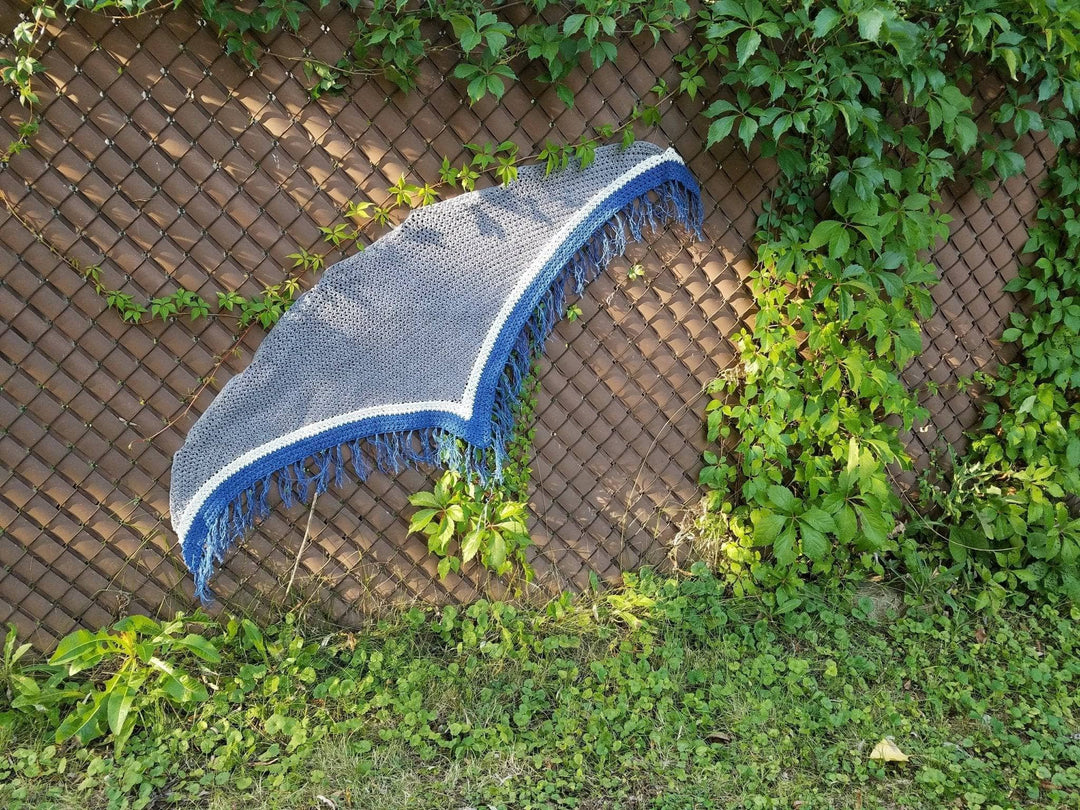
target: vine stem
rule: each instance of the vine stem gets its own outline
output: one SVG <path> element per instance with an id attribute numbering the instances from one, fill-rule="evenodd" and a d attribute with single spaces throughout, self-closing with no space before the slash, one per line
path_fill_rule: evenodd
<path id="1" fill-rule="evenodd" d="M 105 13 L 104 16 L 111 21 L 117 22 L 137 19 L 143 16 L 160 13 L 163 14 L 176 8 L 175 4 L 171 2 L 165 2 L 153 7 L 148 7 L 140 10 L 134 13 L 117 14 L 113 13 Z"/>
<path id="2" fill-rule="evenodd" d="M 228 358 L 244 340 L 254 326 L 254 322 L 249 324 L 236 337 L 228 349 L 216 358 L 216 362 L 204 379 L 202 383 L 190 397 L 188 402 L 181 412 L 171 419 L 159 430 L 147 437 L 132 441 L 128 446 L 129 451 L 138 442 L 149 444 L 156 438 L 175 425 L 188 414 L 201 394 L 211 385 L 217 372 Z"/>
<path id="3" fill-rule="evenodd" d="M 43 245 L 56 257 L 62 261 L 81 277 L 86 278 L 85 270 L 77 260 L 71 258 L 58 248 L 47 238 L 42 230 L 36 227 L 24 216 L 19 212 L 15 205 L 0 187 L 0 202 L 8 213 L 28 231 L 32 234 L 37 242 Z M 206 314 L 200 317 L 239 320 L 240 316 L 232 313 L 219 311 Z M 97 288 L 97 293 L 102 294 L 105 288 Z M 90 265 L 91 269 L 97 265 Z"/>
<path id="4" fill-rule="evenodd" d="M 0 188 L 0 199 L 8 213 L 30 233 L 34 236 L 35 240 L 46 247 L 52 254 L 61 260 L 83 277 L 83 271 L 78 261 L 70 258 L 61 251 L 49 240 L 45 236 L 43 230 L 37 228 L 25 217 L 20 213 L 2 188 Z"/>

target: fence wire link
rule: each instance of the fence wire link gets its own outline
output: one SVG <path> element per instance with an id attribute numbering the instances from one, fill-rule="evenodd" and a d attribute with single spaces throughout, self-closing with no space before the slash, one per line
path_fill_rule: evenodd
<path id="1" fill-rule="evenodd" d="M 119 24 L 88 13 L 55 24 L 43 55 L 41 130 L 0 175 L 0 189 L 18 215 L 0 214 L 0 616 L 43 649 L 77 626 L 100 626 L 129 611 L 163 615 L 195 603 L 167 516 L 170 460 L 193 421 L 230 376 L 244 367 L 262 333 L 253 329 L 234 353 L 235 323 L 222 319 L 124 325 L 74 268 L 101 264 L 104 284 L 144 299 L 186 287 L 213 302 L 218 291 L 255 292 L 286 277 L 297 250 L 334 253 L 317 230 L 341 221 L 346 202 L 382 198 L 403 173 L 416 183 L 436 180 L 443 155 L 460 165 L 466 143 L 513 140 L 528 154 L 547 141 L 572 142 L 626 119 L 660 77 L 678 83 L 672 57 L 686 47 L 686 32 L 622 44 L 617 62 L 569 77 L 576 105 L 567 110 L 550 88 L 525 79 L 500 100 L 469 105 L 461 83 L 449 80 L 449 55 L 435 51 L 421 64 L 417 91 L 407 95 L 376 79 L 355 80 L 342 97 L 309 98 L 298 61 L 305 41 L 315 56 L 333 62 L 348 46 L 352 15 L 323 12 L 298 37 L 278 36 L 256 71 L 225 55 L 211 31 L 184 8 Z M 746 285 L 756 214 L 776 175 L 772 163 L 727 142 L 705 151 L 701 102 L 681 98 L 644 137 L 679 150 L 703 186 L 707 210 L 704 245 L 668 231 L 633 249 L 587 290 L 580 319 L 558 325 L 542 363 L 531 494 L 538 594 L 588 586 L 590 571 L 607 580 L 640 565 L 669 566 L 669 548 L 701 494 L 696 480 L 705 443 L 703 387 L 736 359 L 729 339 L 753 316 Z M 986 200 L 958 185 L 943 189 L 953 237 L 934 254 L 943 279 L 933 294 L 938 310 L 924 326 L 924 353 L 904 373 L 910 386 L 937 382 L 938 393 L 921 397 L 933 416 L 908 437 L 916 463 L 925 465 L 933 448 L 959 445 L 978 414 L 956 379 L 1000 360 L 997 337 L 1016 301 L 1003 291 L 1035 208 L 1050 146 L 1024 139 L 1027 170 Z M 330 621 L 347 626 L 388 603 L 456 601 L 503 593 L 502 586 L 474 566 L 441 581 L 423 540 L 407 536 L 409 494 L 429 486 L 433 475 L 409 470 L 332 490 L 318 500 L 289 603 L 300 601 Z M 283 602 L 307 522 L 307 507 L 279 508 L 229 558 L 213 585 L 224 605 L 254 612 Z M 1 147 L 14 138 L 22 112 L 14 98 L 0 106 Z M 1 0 L 0 20 L 9 31 L 19 9 Z M 987 99 L 1002 89 L 988 79 L 978 89 Z M 214 381 L 193 402 L 189 399 L 211 373 Z M 627 277 L 633 263 L 645 266 L 644 278 Z"/>

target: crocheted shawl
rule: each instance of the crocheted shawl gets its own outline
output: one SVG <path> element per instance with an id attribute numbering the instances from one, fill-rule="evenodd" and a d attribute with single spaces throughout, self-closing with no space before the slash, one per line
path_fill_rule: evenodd
<path id="1" fill-rule="evenodd" d="M 193 426 L 173 461 L 170 497 L 171 518 L 201 599 L 209 599 L 208 581 L 215 565 L 252 525 L 269 513 L 272 492 L 287 506 L 323 492 L 349 468 L 361 481 L 375 468 L 389 472 L 416 463 L 441 464 L 487 480 L 501 476 L 516 403 L 529 368 L 555 322 L 563 315 L 567 287 L 578 292 L 647 227 L 655 229 L 670 219 L 699 234 L 702 215 L 698 186 L 677 153 L 641 141 L 628 147 L 601 147 L 587 168 L 570 167 L 545 176 L 543 166 L 524 167 L 511 184 L 476 191 L 412 211 L 402 225 L 361 252 L 328 268 L 316 285 L 298 299 L 266 336 L 245 371 L 231 378 Z"/>

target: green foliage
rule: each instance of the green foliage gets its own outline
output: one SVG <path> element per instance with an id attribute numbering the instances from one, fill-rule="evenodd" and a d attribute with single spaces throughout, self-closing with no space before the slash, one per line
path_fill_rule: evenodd
<path id="1" fill-rule="evenodd" d="M 149 299 L 148 306 L 135 300 L 133 295 L 105 287 L 101 280 L 102 269 L 95 264 L 80 271 L 109 308 L 116 311 L 123 321 L 134 324 L 140 323 L 146 314 L 166 322 L 186 314 L 192 322 L 201 317 L 211 317 L 210 304 L 196 293 L 180 287 L 171 295 Z M 300 290 L 299 276 L 291 276 L 279 284 L 266 286 L 260 294 L 247 298 L 234 291 L 217 293 L 217 317 L 234 316 L 242 329 L 256 322 L 267 329 L 277 322 L 289 307 Z M 300 273 L 317 271 L 323 267 L 323 257 L 302 251 L 291 255 Z"/>
<path id="2" fill-rule="evenodd" d="M 409 531 L 422 533 L 428 538 L 428 550 L 441 558 L 438 567 L 439 576 L 444 577 L 451 571 L 459 572 L 461 565 L 475 558 L 499 577 L 508 574 L 516 563 L 524 571 L 526 582 L 532 579 L 532 570 L 525 559 L 525 549 L 531 544 L 527 526 L 527 504 L 502 497 L 498 491 L 489 490 L 453 471 L 447 471 L 431 491 L 422 491 L 410 496 L 410 503 L 419 508 L 410 521 Z"/>
<path id="3" fill-rule="evenodd" d="M 545 175 L 549 175 L 553 172 L 565 169 L 570 163 L 571 159 L 576 159 L 580 164 L 581 168 L 585 168 L 593 162 L 594 158 L 596 143 L 592 141 L 577 145 L 569 145 L 557 144 L 549 140 L 539 154 L 539 160 L 545 164 Z"/>
<path id="4" fill-rule="evenodd" d="M 192 321 L 209 314 L 209 306 L 206 301 L 196 294 L 181 287 L 170 296 L 150 299 L 150 310 L 151 316 L 166 321 L 183 311 L 189 313 Z"/>
<path id="5" fill-rule="evenodd" d="M 421 533 L 427 537 L 429 551 L 439 556 L 438 573 L 441 578 L 474 559 L 497 576 L 504 577 L 516 570 L 520 571 L 526 583 L 533 579 L 533 570 L 527 560 L 526 550 L 531 543 L 528 527 L 528 488 L 531 472 L 529 466 L 539 385 L 537 370 L 534 365 L 526 377 L 520 397 L 513 410 L 515 430 L 507 446 L 507 455 L 501 484 L 484 486 L 454 471 L 445 471 L 432 491 L 422 491 L 410 496 L 410 503 L 419 508 L 411 519 L 409 531 Z"/>
<path id="6" fill-rule="evenodd" d="M 233 298 L 226 294 L 225 300 L 219 295 L 219 305 L 228 312 L 234 300 L 238 301 L 239 311 L 238 323 L 240 327 L 245 327 L 252 323 L 256 322 L 265 329 L 272 327 L 292 304 L 301 287 L 298 276 L 292 276 L 279 284 L 266 286 L 261 294 L 248 299 L 237 297 Z"/>
<path id="7" fill-rule="evenodd" d="M 989 399 L 979 433 L 963 458 L 955 460 L 946 486 L 930 488 L 942 516 L 912 524 L 913 534 L 984 582 L 983 603 L 997 605 L 1007 598 L 1022 601 L 1028 590 L 1061 590 L 1080 602 L 1080 518 L 1066 500 L 1080 491 L 1080 315 L 1080 160 L 1063 151 L 1048 177 L 1049 186 L 1024 249 L 1029 259 L 1005 289 L 1025 294 L 1030 306 L 1013 312 L 1002 339 L 1016 344 L 1016 358 L 992 375 L 979 375 Z"/>
<path id="8" fill-rule="evenodd" d="M 515 429 L 506 447 L 507 457 L 503 469 L 503 481 L 499 491 L 508 499 L 524 502 L 528 500 L 532 469 L 529 463 L 533 452 L 533 442 L 535 435 L 536 411 L 540 387 L 538 367 L 534 362 L 525 378 L 521 393 L 513 411 L 514 415 Z"/>
<path id="9" fill-rule="evenodd" d="M 303 248 L 301 248 L 296 252 L 289 255 L 286 257 L 293 260 L 293 268 L 298 270 L 302 273 L 310 273 L 314 274 L 320 272 L 325 267 L 325 260 L 322 255 L 310 252 Z"/>
<path id="10" fill-rule="evenodd" d="M 947 233 L 947 219 L 938 209 L 940 185 L 962 171 L 983 184 L 1024 170 L 1013 142 L 981 134 L 972 117 L 972 60 L 1003 67 L 1016 82 L 992 104 L 991 115 L 1017 136 L 1044 129 L 1057 145 L 1076 135 L 1071 120 L 1080 109 L 1080 75 L 1074 45 L 1080 30 L 1070 14 L 1055 20 L 1054 34 L 1032 25 L 1026 4 L 1004 7 L 979 0 L 946 6 L 921 2 L 900 5 L 872 0 L 831 6 L 752 0 L 720 0 L 702 7 L 697 30 L 696 57 L 682 62 L 682 87 L 698 88 L 692 80 L 708 67 L 718 68 L 725 86 L 706 108 L 709 144 L 731 137 L 777 160 L 781 182 L 758 220 L 757 265 L 750 279 L 757 309 L 752 329 L 737 336 L 740 367 L 713 384 L 707 434 L 719 447 L 706 453 L 701 479 L 730 534 L 722 546 L 726 573 L 739 593 L 768 588 L 770 600 L 789 609 L 800 602 L 800 590 L 809 577 L 836 578 L 858 571 L 883 574 L 885 558 L 899 549 L 897 516 L 902 508 L 889 483 L 889 467 L 909 464 L 897 432 L 926 415 L 898 376 L 922 345 L 918 320 L 929 316 L 936 270 L 924 257 Z M 1035 508 L 1039 526 L 1061 519 L 1061 481 L 1049 489 L 1030 476 L 1025 487 L 1056 502 Z M 1047 412 L 1063 410 L 1067 392 L 1046 390 Z M 1059 558 L 1051 540 L 1039 557 L 1049 565 Z"/>
<path id="11" fill-rule="evenodd" d="M 471 103 L 489 96 L 500 99 L 525 65 L 536 64 L 538 80 L 555 86 L 561 100 L 572 107 L 574 96 L 564 80 L 583 59 L 596 68 L 617 59 L 617 46 L 623 37 L 647 34 L 655 40 L 691 15 L 686 0 L 581 0 L 558 7 L 558 17 L 545 10 L 556 8 L 546 0 L 530 0 L 525 4 L 531 13 L 527 21 L 503 19 L 503 3 L 480 0 L 459 0 L 449 3 L 375 0 L 370 7 L 355 0 L 346 0 L 346 5 L 358 15 L 350 48 L 333 64 L 307 59 L 304 71 L 314 81 L 313 96 L 344 91 L 349 75 L 381 75 L 405 92 L 415 88 L 419 61 L 436 46 L 428 37 L 432 30 L 450 30 L 458 61 L 449 74 L 462 81 Z M 204 0 L 200 12 L 224 41 L 226 52 L 236 54 L 257 66 L 260 47 L 254 37 L 283 29 L 298 33 L 310 9 L 295 0 L 259 0 L 255 7 L 238 5 L 232 0 Z"/>
<path id="12" fill-rule="evenodd" d="M 767 590 L 770 603 L 789 610 L 801 603 L 806 581 L 885 572 L 895 554 L 924 567 L 943 560 L 949 570 L 985 582 L 984 605 L 998 605 L 1021 586 L 1079 595 L 1077 521 L 1065 498 L 1077 491 L 1076 330 L 1080 314 L 1075 294 L 1075 166 L 1066 159 L 1055 172 L 1055 202 L 1045 204 L 1028 249 L 1036 258 L 1012 288 L 1030 295 L 1033 311 L 1016 314 L 1003 339 L 1018 342 L 1020 357 L 996 378 L 980 377 L 992 399 L 982 435 L 951 473 L 928 485 L 922 513 L 904 529 L 888 470 L 909 463 L 898 433 L 924 415 L 898 373 L 922 347 L 918 321 L 930 315 L 935 269 L 925 256 L 947 233 L 947 218 L 938 211 L 940 185 L 961 174 L 982 190 L 1025 169 L 1016 140 L 1043 131 L 1056 146 L 1074 142 L 1080 105 L 1080 9 L 1052 0 L 934 2 L 718 0 L 700 6 L 689 45 L 676 57 L 678 88 L 656 82 L 657 103 L 638 106 L 624 125 L 597 128 L 599 139 L 633 141 L 635 124 L 655 125 L 661 103 L 677 92 L 702 102 L 707 146 L 731 138 L 777 162 L 780 182 L 758 221 L 757 264 L 750 280 L 757 309 L 752 329 L 736 337 L 740 366 L 712 385 L 704 470 L 710 530 L 723 527 L 717 559 L 738 594 Z M 502 95 L 530 61 L 567 104 L 574 102 L 565 78 L 582 62 L 595 68 L 615 59 L 623 37 L 647 33 L 654 40 L 691 16 L 687 3 L 652 0 L 580 0 L 557 7 L 546 0 L 527 0 L 528 18 L 506 17 L 503 4 L 464 0 L 449 3 L 345 0 L 358 17 L 349 52 L 333 65 L 304 57 L 313 95 L 342 91 L 349 76 L 379 74 L 410 91 L 422 55 L 445 46 L 457 53 L 453 72 L 473 102 Z M 379 205 L 365 200 L 347 207 L 349 221 L 320 229 L 335 249 L 363 248 L 365 225 L 388 226 L 395 210 L 430 204 L 443 185 L 472 191 L 484 172 L 510 183 L 524 160 L 539 160 L 549 172 L 591 162 L 598 140 L 586 138 L 575 144 L 546 143 L 538 155 L 520 156 L 513 142 L 466 145 L 472 154 L 460 168 L 443 159 L 438 183 L 411 184 L 402 176 Z M 295 0 L 265 0 L 239 6 L 231 0 L 203 0 L 200 11 L 234 54 L 256 63 L 261 33 L 300 29 L 311 10 Z M 294 276 L 248 299 L 235 292 L 218 293 L 218 316 L 269 328 L 292 303 L 304 274 L 320 271 L 325 257 L 303 248 L 293 254 Z M 36 49 L 54 12 L 39 1 L 14 31 L 0 77 L 32 109 Z M 99 267 L 84 271 L 100 295 L 127 322 L 211 315 L 206 300 L 184 288 L 145 303 L 101 284 Z M 997 131 L 980 131 L 973 116 L 974 89 L 985 66 L 1001 75 L 1003 88 L 986 111 Z M 65 0 L 65 6 L 134 15 L 152 8 L 148 0 Z M 471 504 L 470 482 L 447 480 L 446 493 Z M 36 124 L 31 117 L 2 161 L 23 149 Z M 449 46 L 428 39 L 438 30 L 453 37 Z"/>
<path id="13" fill-rule="evenodd" d="M 29 116 L 27 120 L 18 125 L 18 137 L 11 142 L 0 157 L 0 168 L 4 167 L 11 158 L 28 147 L 30 138 L 37 132 L 38 124 L 34 115 L 34 108 L 39 99 L 33 84 L 34 77 L 45 70 L 43 63 L 36 58 L 35 52 L 50 21 L 56 18 L 56 10 L 42 0 L 36 0 L 29 12 L 29 19 L 21 19 L 13 28 L 8 39 L 11 47 L 7 56 L 0 56 L 0 82 L 13 90 L 22 106 L 27 109 Z"/>
<path id="14" fill-rule="evenodd" d="M 220 660 L 201 671 L 208 699 L 169 707 L 153 723 L 141 722 L 118 753 L 108 737 L 55 744 L 48 722 L 0 728 L 0 801 L 5 808 L 302 808 L 335 805 L 340 808 L 559 807 L 644 807 L 847 808 L 1073 808 L 1080 797 L 1077 615 L 1045 604 L 1026 615 L 973 616 L 968 610 L 920 611 L 874 620 L 871 598 L 838 592 L 824 595 L 814 609 L 770 617 L 748 600 L 729 600 L 725 583 L 704 574 L 673 582 L 645 574 L 612 591 L 557 599 L 544 609 L 485 602 L 458 609 L 395 611 L 358 634 L 303 631 L 291 616 L 261 632 L 248 620 L 225 619 L 206 629 Z M 871 748 L 888 736 L 912 759 L 902 766 L 870 761 Z M 74 689 L 86 690 L 95 674 L 85 670 L 69 678 Z"/>
<path id="15" fill-rule="evenodd" d="M 7 723 L 17 722 L 16 712 L 48 725 L 57 745 L 73 738 L 83 745 L 108 734 L 117 756 L 140 723 L 153 727 L 164 705 L 183 706 L 207 700 L 208 692 L 202 680 L 185 670 L 179 661 L 196 659 L 212 665 L 221 661 L 216 648 L 202 635 L 184 632 L 190 622 L 181 615 L 165 625 L 136 614 L 117 622 L 110 631 L 78 630 L 62 639 L 48 663 L 16 670 L 18 660 L 26 651 L 25 645 L 13 653 L 15 634 L 11 627 L 5 646 L 5 666 L 12 713 L 6 713 Z"/>
<path id="16" fill-rule="evenodd" d="M 28 678 L 24 673 L 20 662 L 32 648 L 28 642 L 17 646 L 17 635 L 15 625 L 8 624 L 3 647 L 3 657 L 0 661 L 0 689 L 2 689 L 4 698 L 10 703 L 17 691 L 27 688 L 32 688 L 30 682 L 33 678 Z M 0 712 L 0 726 L 13 724 L 17 719 L 12 712 Z"/>

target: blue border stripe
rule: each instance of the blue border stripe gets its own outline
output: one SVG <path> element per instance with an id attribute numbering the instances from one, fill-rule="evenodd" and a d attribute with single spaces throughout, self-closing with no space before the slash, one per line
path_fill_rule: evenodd
<path id="1" fill-rule="evenodd" d="M 665 182 L 676 181 L 696 195 L 701 194 L 697 182 L 681 162 L 668 160 L 648 170 L 618 189 L 596 207 L 559 247 L 512 310 L 497 338 L 481 376 L 471 418 L 467 420 L 441 410 L 428 410 L 410 414 L 369 417 L 326 430 L 273 451 L 236 472 L 217 487 L 196 514 L 182 545 L 185 562 L 193 571 L 202 556 L 210 520 L 227 508 L 232 501 L 253 485 L 285 467 L 326 449 L 374 435 L 428 429 L 441 429 L 454 434 L 476 447 L 486 447 L 490 442 L 491 416 L 499 380 L 518 337 L 541 300 L 571 257 L 613 216 L 629 204 Z"/>

